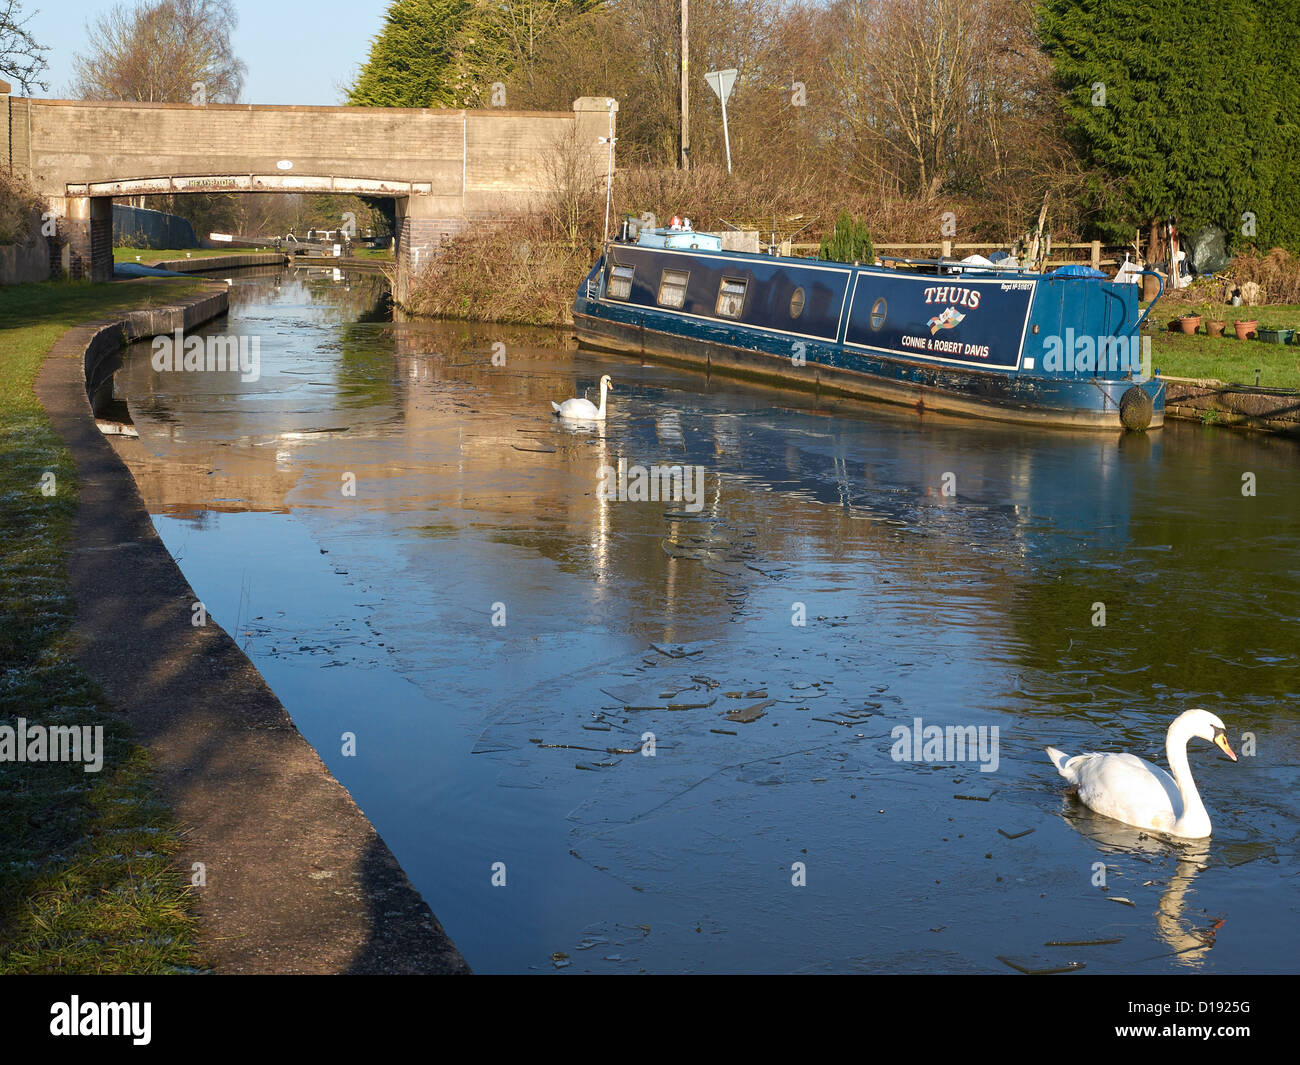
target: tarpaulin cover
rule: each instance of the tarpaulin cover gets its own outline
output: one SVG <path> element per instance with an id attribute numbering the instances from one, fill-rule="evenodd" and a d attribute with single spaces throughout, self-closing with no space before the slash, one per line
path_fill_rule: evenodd
<path id="1" fill-rule="evenodd" d="M 1226 233 L 1218 226 L 1208 225 L 1198 230 L 1190 239 L 1190 257 L 1193 268 L 1198 275 L 1205 275 L 1224 271 L 1230 264 L 1231 260 L 1226 247 Z"/>
<path id="2" fill-rule="evenodd" d="M 1084 264 L 1069 264 L 1052 271 L 1052 275 L 1073 276 L 1096 278 L 1103 278 L 1107 276 L 1101 271 Z"/>

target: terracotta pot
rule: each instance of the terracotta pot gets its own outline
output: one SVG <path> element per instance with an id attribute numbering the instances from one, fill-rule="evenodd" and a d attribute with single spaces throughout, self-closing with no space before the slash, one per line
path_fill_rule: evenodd
<path id="1" fill-rule="evenodd" d="M 1205 323 L 1207 335 L 1214 337 L 1221 337 L 1226 329 L 1226 322 L 1222 320 L 1210 320 Z"/>
<path id="2" fill-rule="evenodd" d="M 1243 340 L 1249 339 L 1256 332 L 1258 324 L 1258 320 L 1250 320 L 1246 321 L 1237 321 L 1233 323 L 1234 330 L 1238 339 Z"/>
<path id="3" fill-rule="evenodd" d="M 1178 319 L 1179 327 L 1184 334 L 1191 335 L 1198 331 L 1201 321 L 1201 316 L 1197 315 L 1184 315 Z"/>

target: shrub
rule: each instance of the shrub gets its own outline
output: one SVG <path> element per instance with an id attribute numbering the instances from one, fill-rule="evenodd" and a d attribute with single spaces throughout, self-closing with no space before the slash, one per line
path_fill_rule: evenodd
<path id="1" fill-rule="evenodd" d="M 0 167 L 0 244 L 25 244 L 33 239 L 38 229 L 41 212 L 46 209 L 45 203 L 31 186 L 24 179 L 8 170 Z"/>
<path id="2" fill-rule="evenodd" d="M 842 262 L 874 262 L 874 254 L 870 236 L 865 220 L 855 219 L 846 211 L 841 211 L 837 218 L 832 231 L 823 237 L 818 254 L 818 259 Z"/>
<path id="3" fill-rule="evenodd" d="M 1300 259 L 1278 246 L 1263 254 L 1253 251 L 1235 256 L 1230 269 L 1230 274 L 1238 286 L 1249 281 L 1257 282 L 1264 291 L 1263 302 L 1274 304 L 1291 304 L 1300 303 Z"/>
<path id="4" fill-rule="evenodd" d="M 594 262 L 599 250 L 583 242 L 557 240 L 546 216 L 528 215 L 494 224 L 482 224 L 456 237 L 416 276 L 406 308 L 416 314 L 474 320 L 552 325 L 570 322 L 570 307 L 581 281 Z"/>

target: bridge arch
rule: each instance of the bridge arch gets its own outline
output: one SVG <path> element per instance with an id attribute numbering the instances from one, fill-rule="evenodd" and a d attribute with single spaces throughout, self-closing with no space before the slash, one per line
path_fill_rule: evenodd
<path id="1" fill-rule="evenodd" d="M 498 217 L 533 207 L 548 188 L 547 175 L 557 152 L 580 152 L 593 174 L 604 175 L 609 148 L 603 143 L 619 104 L 610 98 L 579 98 L 568 112 L 218 104 L 207 105 L 55 100 L 13 97 L 0 81 L 0 161 L 28 179 L 49 203 L 57 221 L 58 242 L 67 245 L 73 272 L 99 279 L 111 277 L 111 198 L 185 192 L 344 192 L 393 198 L 397 203 L 398 278 L 409 278 L 412 254 L 426 253 L 472 219 Z"/>

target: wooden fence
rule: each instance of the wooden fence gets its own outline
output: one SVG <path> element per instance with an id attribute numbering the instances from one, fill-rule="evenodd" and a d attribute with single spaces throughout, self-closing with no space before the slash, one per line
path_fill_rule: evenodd
<path id="1" fill-rule="evenodd" d="M 1044 261 L 1044 268 L 1054 267 L 1086 262 L 1096 270 L 1105 266 L 1120 266 L 1123 262 L 1123 254 L 1129 247 L 1124 245 L 1103 245 L 1100 241 L 1053 244 L 1048 238 L 1045 250 L 1047 257 Z M 1011 242 L 993 243 L 958 243 L 946 240 L 932 243 L 887 243 L 873 244 L 873 250 L 878 253 L 924 253 L 911 257 L 924 258 L 937 256 L 947 259 L 954 258 L 954 252 L 964 253 L 1009 250 Z M 820 244 L 784 243 L 777 245 L 783 254 L 817 253 Z M 1086 251 L 1087 255 L 1062 258 L 1051 258 L 1052 252 L 1069 252 Z"/>

